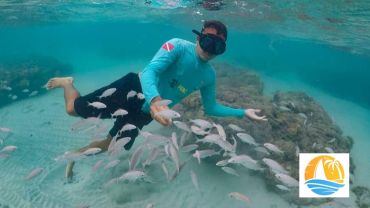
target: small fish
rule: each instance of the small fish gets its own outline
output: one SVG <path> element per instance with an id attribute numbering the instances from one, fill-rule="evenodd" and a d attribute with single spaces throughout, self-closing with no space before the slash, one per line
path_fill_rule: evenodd
<path id="1" fill-rule="evenodd" d="M 232 175 L 237 176 L 239 177 L 240 175 L 236 172 L 237 171 L 229 167 L 224 166 L 226 167 L 222 167 L 221 169 L 227 173 Z"/>
<path id="2" fill-rule="evenodd" d="M 127 96 L 127 100 L 130 100 L 128 99 L 133 97 L 138 93 L 136 91 L 132 90 L 128 92 Z"/>
<path id="3" fill-rule="evenodd" d="M 291 190 L 287 187 L 283 185 L 279 184 L 276 185 L 276 186 L 279 190 L 284 191 L 289 191 Z"/>
<path id="4" fill-rule="evenodd" d="M 166 179 L 169 180 L 169 173 L 167 168 L 164 162 L 162 162 L 161 165 L 162 169 L 166 176 Z"/>
<path id="5" fill-rule="evenodd" d="M 111 115 L 112 118 L 116 117 L 121 116 L 127 115 L 129 113 L 125 110 L 123 109 L 119 109 L 117 110 L 112 114 Z"/>
<path id="6" fill-rule="evenodd" d="M 108 188 L 113 185 L 113 184 L 118 183 L 119 179 L 120 178 L 114 178 L 110 180 L 103 185 L 103 188 Z"/>
<path id="7" fill-rule="evenodd" d="M 192 181 L 193 184 L 198 191 L 200 190 L 199 187 L 198 179 L 197 176 L 193 171 L 192 169 L 190 172 L 190 173 Z"/>
<path id="8" fill-rule="evenodd" d="M 129 171 L 125 173 L 121 176 L 119 178 L 120 181 L 127 181 L 125 180 L 133 182 L 137 180 L 145 177 L 147 175 L 144 172 L 135 170 L 130 170 L 132 171 Z"/>
<path id="9" fill-rule="evenodd" d="M 86 150 L 81 154 L 86 156 L 93 155 L 94 155 L 102 151 L 102 149 L 100 148 L 90 148 Z"/>
<path id="10" fill-rule="evenodd" d="M 150 204 L 147 204 L 146 208 L 154 208 L 154 205 L 152 203 L 148 203 Z"/>
<path id="11" fill-rule="evenodd" d="M 29 94 L 29 98 L 30 97 L 34 96 L 38 94 L 38 91 L 33 91 Z"/>
<path id="12" fill-rule="evenodd" d="M 136 166 L 138 161 L 140 158 L 144 146 L 143 145 L 139 145 L 141 146 L 137 147 L 133 154 L 132 153 L 131 159 L 129 163 L 129 170 L 134 170 Z"/>
<path id="13" fill-rule="evenodd" d="M 297 180 L 288 175 L 282 173 L 279 173 L 275 174 L 275 176 L 280 182 L 289 187 L 298 187 L 299 184 Z"/>
<path id="14" fill-rule="evenodd" d="M 288 112 L 291 111 L 288 107 L 284 106 L 279 106 L 279 109 L 284 112 Z"/>
<path id="15" fill-rule="evenodd" d="M 190 152 L 198 148 L 199 146 L 196 144 L 192 144 L 188 145 L 182 147 L 182 152 Z"/>
<path id="16" fill-rule="evenodd" d="M 256 146 L 258 146 L 258 145 L 255 141 L 253 137 L 246 133 L 237 133 L 237 135 L 240 139 L 242 141 L 245 143 Z"/>
<path id="17" fill-rule="evenodd" d="M 13 95 L 11 98 L 12 100 L 16 100 L 18 98 L 17 95 Z"/>
<path id="18" fill-rule="evenodd" d="M 1 146 L 4 142 L 4 140 L 0 138 L 0 144 Z"/>
<path id="19" fill-rule="evenodd" d="M 325 150 L 329 153 L 335 153 L 333 149 L 329 147 L 325 147 Z"/>
<path id="20" fill-rule="evenodd" d="M 174 125 L 178 128 L 183 130 L 187 132 L 191 132 L 190 128 L 188 127 L 186 123 L 179 121 L 173 121 Z"/>
<path id="21" fill-rule="evenodd" d="M 178 152 L 179 150 L 179 146 L 177 140 L 176 132 L 173 132 L 171 138 L 173 144 L 177 150 Z"/>
<path id="22" fill-rule="evenodd" d="M 137 93 L 137 98 L 141 100 L 145 99 L 145 97 L 143 93 Z"/>
<path id="23" fill-rule="evenodd" d="M 29 91 L 29 89 L 23 89 L 22 92 L 24 93 L 28 93 Z"/>
<path id="24" fill-rule="evenodd" d="M 202 136 L 209 134 L 209 132 L 207 132 L 200 128 L 196 126 L 192 125 L 191 128 L 191 130 L 194 134 Z"/>
<path id="25" fill-rule="evenodd" d="M 15 151 L 17 148 L 18 147 L 14 146 L 8 145 L 10 146 L 6 146 L 0 150 L 0 153 L 6 153 L 9 152 L 7 153 Z"/>
<path id="26" fill-rule="evenodd" d="M 327 143 L 332 143 L 336 141 L 336 138 L 334 138 L 332 139 Z"/>
<path id="27" fill-rule="evenodd" d="M 99 96 L 97 97 L 100 99 L 111 96 L 113 93 L 114 95 L 114 91 L 115 93 L 117 89 L 115 88 L 111 88 L 106 90 Z"/>
<path id="28" fill-rule="evenodd" d="M 114 160 L 113 160 L 106 164 L 104 167 L 105 171 L 107 169 L 109 169 L 114 167 L 120 163 L 120 160 L 118 159 Z"/>
<path id="29" fill-rule="evenodd" d="M 173 102 L 171 100 L 163 99 L 164 100 L 160 100 L 156 102 L 155 101 L 155 105 L 160 106 L 167 106 L 171 104 Z"/>
<path id="30" fill-rule="evenodd" d="M 219 152 L 214 151 L 216 150 L 211 149 L 207 149 L 205 150 L 196 150 L 194 154 L 192 156 L 196 158 L 197 158 L 199 165 L 200 163 L 200 159 L 213 156 L 219 154 Z"/>
<path id="31" fill-rule="evenodd" d="M 284 169 L 284 167 L 274 160 L 267 158 L 263 158 L 262 161 L 275 173 L 281 173 L 288 174 L 288 171 Z"/>
<path id="32" fill-rule="evenodd" d="M 115 142 L 111 150 L 111 154 L 112 156 L 116 156 L 123 148 L 126 144 L 130 142 L 131 138 L 129 137 L 126 137 L 122 138 Z"/>
<path id="33" fill-rule="evenodd" d="M 91 106 L 98 109 L 103 109 L 107 107 L 104 103 L 100 102 L 91 102 L 93 103 L 88 102 L 88 106 Z"/>
<path id="34" fill-rule="evenodd" d="M 122 135 L 122 132 L 132 130 L 137 128 L 135 125 L 131 124 L 127 123 L 129 124 L 125 124 L 121 129 L 120 132 Z"/>
<path id="35" fill-rule="evenodd" d="M 267 150 L 267 149 L 261 146 L 259 146 L 253 149 L 257 152 L 258 152 L 262 153 L 268 156 L 271 155 Z"/>
<path id="36" fill-rule="evenodd" d="M 245 167 L 246 168 L 253 170 L 264 170 L 258 164 L 256 160 L 252 159 L 250 156 L 246 155 L 234 155 L 227 161 L 230 163 L 239 164 Z"/>
<path id="37" fill-rule="evenodd" d="M 229 164 L 228 161 L 228 159 L 226 159 L 224 160 L 218 161 L 216 164 L 216 166 L 224 166 L 228 164 Z"/>
<path id="38" fill-rule="evenodd" d="M 155 114 L 156 115 L 162 116 L 168 119 L 180 118 L 182 116 L 177 112 L 176 111 L 169 109 L 165 109 L 167 110 L 163 110 Z"/>
<path id="39" fill-rule="evenodd" d="M 234 124 L 229 124 L 228 127 L 229 127 L 233 130 L 238 132 L 242 132 L 245 131 L 245 130 Z"/>
<path id="40" fill-rule="evenodd" d="M 264 147 L 265 147 L 269 150 L 275 153 L 281 154 L 285 153 L 276 146 L 270 143 L 264 143 Z"/>
<path id="41" fill-rule="evenodd" d="M 205 120 L 201 119 L 194 119 L 189 121 L 191 122 L 198 126 L 203 130 L 208 129 L 210 129 L 214 126 L 211 123 Z"/>
<path id="42" fill-rule="evenodd" d="M 228 196 L 234 199 L 245 202 L 248 206 L 250 202 L 250 200 L 247 196 L 242 194 L 238 192 L 232 192 L 228 194 Z"/>
<path id="43" fill-rule="evenodd" d="M 180 170 L 180 161 L 179 157 L 178 152 L 176 149 L 176 148 L 173 143 L 170 143 L 169 146 L 169 151 L 171 158 L 175 164 L 176 168 L 179 173 Z"/>
<path id="44" fill-rule="evenodd" d="M 145 138 L 151 141 L 153 141 L 161 143 L 165 143 L 169 141 L 170 140 L 166 137 L 160 135 L 149 133 L 151 132 L 141 131 L 140 130 L 140 135 L 141 135 Z"/>
<path id="45" fill-rule="evenodd" d="M 172 181 L 178 176 L 179 172 L 175 171 L 174 172 L 170 177 L 170 180 L 168 181 Z M 181 164 L 180 167 L 180 172 L 183 168 L 183 167 L 188 163 L 185 162 Z"/>
<path id="46" fill-rule="evenodd" d="M 25 178 L 25 180 L 30 180 L 35 177 L 42 173 L 44 170 L 43 168 L 36 168 L 32 170 Z"/>
<path id="47" fill-rule="evenodd" d="M 8 133 L 11 132 L 11 129 L 4 127 L 0 127 L 0 132 Z"/>
<path id="48" fill-rule="evenodd" d="M 219 134 L 221 139 L 225 141 L 226 141 L 226 134 L 222 126 L 218 124 L 213 124 L 213 126 L 215 126 Z"/>
<path id="49" fill-rule="evenodd" d="M 87 158 L 85 157 L 87 156 L 80 153 L 74 152 L 67 152 L 69 151 L 66 152 L 62 155 L 58 156 L 55 158 L 53 159 L 58 162 L 61 161 L 75 161 L 83 159 Z"/>
<path id="50" fill-rule="evenodd" d="M 184 132 L 180 138 L 180 146 L 183 146 L 188 138 L 188 132 Z"/>
<path id="51" fill-rule="evenodd" d="M 92 169 L 94 172 L 98 170 L 101 166 L 103 164 L 104 160 L 98 160 L 95 164 Z"/>

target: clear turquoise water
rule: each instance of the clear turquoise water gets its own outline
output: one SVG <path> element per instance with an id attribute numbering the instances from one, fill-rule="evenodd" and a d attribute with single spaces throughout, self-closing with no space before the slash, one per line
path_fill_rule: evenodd
<path id="1" fill-rule="evenodd" d="M 250 68 L 260 74 L 265 82 L 267 95 L 277 90 L 302 90 L 316 99 L 343 130 L 345 135 L 351 135 L 355 140 L 353 154 L 357 167 L 354 183 L 369 186 L 370 160 L 367 153 L 370 142 L 368 138 L 370 122 L 370 36 L 370 18 L 368 1 L 346 1 L 314 3 L 307 1 L 278 2 L 238 1 L 226 4 L 221 11 L 210 12 L 189 1 L 182 1 L 172 6 L 157 3 L 149 7 L 138 1 L 81 1 L 77 3 L 70 1 L 51 2 L 47 1 L 1 1 L 0 6 L 0 55 L 48 55 L 73 66 L 77 88 L 84 94 L 108 83 L 130 71 L 139 71 L 143 68 L 163 42 L 173 37 L 194 40 L 191 29 L 201 27 L 200 20 L 217 17 L 229 24 L 228 52 L 216 61 L 225 62 Z M 8 159 L 0 162 L 0 204 L 12 207 L 77 207 L 85 204 L 91 207 L 144 207 L 149 203 L 155 203 L 159 207 L 243 207 L 238 203 L 224 198 L 225 192 L 240 191 L 249 195 L 253 202 L 252 207 L 290 207 L 283 200 L 260 185 L 263 181 L 246 176 L 240 181 L 223 175 L 212 167 L 191 165 L 188 170 L 197 168 L 202 194 L 192 194 L 192 185 L 187 174 L 183 174 L 175 184 L 156 184 L 141 195 L 127 189 L 101 190 L 100 185 L 108 179 L 110 173 L 100 174 L 91 174 L 90 168 L 100 157 L 77 166 L 77 183 L 66 185 L 63 177 L 64 165 L 56 163 L 51 159 L 64 151 L 86 145 L 90 140 L 84 135 L 70 132 L 69 127 L 77 120 L 65 115 L 61 91 L 52 91 L 46 95 L 15 103 L 0 110 L 0 126 L 7 126 L 13 129 L 12 144 L 20 148 Z M 46 173 L 27 184 L 22 179 L 34 166 L 46 167 Z M 25 114 L 23 110 L 31 104 L 33 112 Z M 155 129 L 159 127 L 154 124 L 148 128 Z M 53 122 L 48 126 L 44 126 L 47 121 Z M 221 177 L 226 182 L 220 184 Z M 265 201 L 266 196 L 273 200 Z"/>

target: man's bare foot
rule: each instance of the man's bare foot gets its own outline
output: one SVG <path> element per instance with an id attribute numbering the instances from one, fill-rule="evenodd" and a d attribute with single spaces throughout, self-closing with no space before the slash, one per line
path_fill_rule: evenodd
<path id="1" fill-rule="evenodd" d="M 67 164 L 65 172 L 65 177 L 66 177 L 68 182 L 71 182 L 72 181 L 73 173 L 73 167 L 75 163 L 74 161 L 69 161 Z"/>
<path id="2" fill-rule="evenodd" d="M 56 88 L 63 87 L 68 84 L 72 84 L 73 82 L 73 77 L 54 77 L 49 80 L 45 86 L 46 89 L 48 90 Z"/>

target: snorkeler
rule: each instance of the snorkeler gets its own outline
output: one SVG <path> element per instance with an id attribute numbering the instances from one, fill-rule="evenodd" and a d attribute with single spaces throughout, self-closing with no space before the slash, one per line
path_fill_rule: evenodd
<path id="1" fill-rule="evenodd" d="M 72 77 L 51 78 L 46 85 L 47 89 L 64 88 L 64 93 L 66 110 L 69 115 L 85 118 L 98 117 L 102 119 L 111 119 L 113 114 L 118 111 L 127 112 L 116 118 L 114 125 L 104 140 L 96 141 L 78 150 L 81 153 L 90 148 L 100 148 L 102 152 L 106 151 L 113 137 L 117 137 L 117 140 L 126 137 L 132 138 L 124 147 L 127 151 L 131 148 L 140 130 L 154 119 L 165 126 L 170 126 L 171 120 L 158 113 L 170 108 L 196 90 L 200 90 L 205 113 L 212 116 L 234 116 L 242 118 L 246 116 L 254 120 L 267 120 L 265 116 L 258 116 L 260 109 L 237 109 L 225 106 L 216 102 L 216 76 L 215 71 L 208 61 L 224 53 L 226 49 L 227 29 L 225 25 L 219 21 L 211 21 L 205 21 L 201 31 L 192 30 L 197 36 L 196 44 L 182 39 L 174 38 L 163 44 L 154 57 L 141 73 L 129 73 L 116 81 L 89 94 L 81 96 L 74 86 Z M 74 161 L 67 163 L 66 172 L 66 177 L 71 179 L 73 172 Z M 120 131 L 125 124 L 131 124 L 137 127 L 126 131 Z M 170 106 L 157 104 L 163 99 L 173 100 Z"/>

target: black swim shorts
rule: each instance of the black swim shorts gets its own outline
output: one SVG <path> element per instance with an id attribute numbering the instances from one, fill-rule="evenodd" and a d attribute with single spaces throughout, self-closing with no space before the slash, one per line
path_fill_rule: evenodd
<path id="1" fill-rule="evenodd" d="M 102 119 L 110 119 L 112 114 L 119 109 L 124 109 L 129 113 L 123 116 L 119 116 L 114 123 L 114 125 L 109 132 L 110 136 L 114 138 L 125 124 L 132 124 L 141 129 L 152 121 L 150 114 L 143 112 L 141 109 L 146 99 L 140 99 L 136 96 L 127 99 L 127 94 L 132 90 L 138 93 L 142 93 L 142 90 L 139 77 L 137 73 L 129 73 L 116 81 L 89 94 L 80 97 L 75 100 L 74 105 L 75 112 L 80 116 L 84 118 L 94 117 L 98 117 Z M 138 129 L 132 129 L 134 130 L 125 131 L 117 137 L 117 140 L 124 137 L 131 137 L 130 142 L 123 147 L 128 151 L 132 146 L 135 139 L 138 135 Z M 106 90 L 112 88 L 116 88 L 116 91 L 110 96 L 99 99 L 99 97 Z M 93 102 L 103 102 L 107 107 L 102 109 L 98 109 L 87 104 Z"/>

